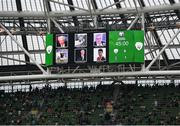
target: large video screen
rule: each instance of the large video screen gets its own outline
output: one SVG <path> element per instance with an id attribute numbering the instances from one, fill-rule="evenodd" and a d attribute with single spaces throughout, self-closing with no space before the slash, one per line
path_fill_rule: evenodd
<path id="1" fill-rule="evenodd" d="M 144 32 L 139 30 L 130 30 L 126 31 L 116 31 L 102 32 L 80 33 L 69 33 L 59 34 L 61 33 L 53 34 L 47 34 L 46 39 L 46 60 L 47 66 L 51 64 L 52 65 L 62 65 L 91 64 L 100 64 L 133 63 L 143 63 L 144 61 Z"/>
<path id="2" fill-rule="evenodd" d="M 144 62 L 144 35 L 143 31 L 110 31 L 109 34 L 109 63 L 138 63 Z"/>

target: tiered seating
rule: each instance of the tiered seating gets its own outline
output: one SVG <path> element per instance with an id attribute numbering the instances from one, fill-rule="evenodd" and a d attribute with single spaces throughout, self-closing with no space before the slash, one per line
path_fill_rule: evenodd
<path id="1" fill-rule="evenodd" d="M 65 87 L 60 87 L 57 89 L 51 89 L 51 87 L 47 86 L 40 90 L 36 89 L 30 92 L 1 93 L 0 94 L 0 124 L 27 124 L 31 125 L 34 124 L 53 125 L 57 124 L 62 125 L 69 124 L 87 124 L 91 125 L 100 124 L 154 124 L 180 124 L 180 86 L 175 87 L 172 83 L 171 85 L 157 86 L 159 85 L 151 86 L 123 85 L 98 85 L 96 88 L 92 87 L 91 88 L 85 87 L 82 89 L 73 88 L 75 89 L 69 89 Z"/>

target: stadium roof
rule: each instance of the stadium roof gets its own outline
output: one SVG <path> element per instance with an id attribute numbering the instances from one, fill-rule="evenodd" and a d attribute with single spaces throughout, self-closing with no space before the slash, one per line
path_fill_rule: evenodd
<path id="1" fill-rule="evenodd" d="M 142 29 L 146 31 L 145 40 L 145 64 L 146 66 L 157 56 L 160 51 L 171 39 L 176 32 L 178 32 L 180 25 L 180 0 L 0 0 L 0 22 L 6 29 L 10 31 L 18 42 L 28 51 L 32 58 L 36 60 L 38 64 L 43 65 L 45 62 L 45 33 L 52 32 L 50 33 L 61 32 L 83 32 L 103 30 L 109 30 L 128 29 L 133 22 L 131 29 Z M 37 73 L 38 69 L 34 63 L 14 41 L 1 27 L 0 32 L 0 74 L 5 75 L 10 75 L 5 73 L 11 73 L 16 70 L 16 74 L 21 71 L 31 72 L 35 70 Z M 177 35 L 161 55 L 151 68 L 152 70 L 179 69 L 180 59 L 180 35 Z M 137 66 L 137 70 L 140 70 L 141 66 Z M 128 70 L 133 68 L 128 66 L 127 72 Z M 144 23 L 143 22 L 143 17 L 145 18 Z M 133 69 L 136 69 L 136 64 Z"/>

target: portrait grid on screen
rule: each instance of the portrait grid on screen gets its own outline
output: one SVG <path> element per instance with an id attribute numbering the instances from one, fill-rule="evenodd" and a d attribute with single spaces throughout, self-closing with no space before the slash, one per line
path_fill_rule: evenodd
<path id="1" fill-rule="evenodd" d="M 56 49 L 56 63 L 67 63 L 68 61 L 68 49 Z"/>
<path id="2" fill-rule="evenodd" d="M 94 51 L 93 60 L 95 62 L 102 62 L 106 61 L 106 48 L 94 48 L 93 53 Z"/>
<path id="3" fill-rule="evenodd" d="M 59 48 L 67 48 L 68 46 L 68 42 L 69 38 L 68 40 L 68 34 L 57 34 L 56 37 L 56 47 Z"/>
<path id="4" fill-rule="evenodd" d="M 106 46 L 106 33 L 94 33 L 93 36 L 93 44 L 95 47 Z"/>
<path id="5" fill-rule="evenodd" d="M 75 53 L 74 51 L 75 54 L 74 59 L 75 62 L 87 62 L 87 49 L 86 48 L 83 48 L 79 49 L 75 49 Z"/>
<path id="6" fill-rule="evenodd" d="M 75 47 L 86 47 L 87 45 L 87 33 L 83 33 L 79 34 L 75 34 Z"/>

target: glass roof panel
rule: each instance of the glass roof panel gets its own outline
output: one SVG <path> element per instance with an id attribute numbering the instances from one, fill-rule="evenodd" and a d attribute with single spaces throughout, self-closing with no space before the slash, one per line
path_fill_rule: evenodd
<path id="1" fill-rule="evenodd" d="M 6 36 L 2 35 L 1 37 L 0 35 L 0 52 L 3 51 L 1 52 L 5 51 L 3 52 L 8 51 L 21 51 L 22 49 L 18 47 L 18 45 L 12 40 L 10 36 Z M 22 45 L 22 40 L 20 35 L 15 35 L 17 36 L 14 36 L 18 42 Z"/>
<path id="2" fill-rule="evenodd" d="M 32 53 L 34 54 L 30 54 L 33 58 L 34 59 L 38 62 L 36 63 L 43 64 L 45 63 L 45 53 L 34 53 L 36 54 Z M 30 60 L 31 63 L 34 63 L 32 62 L 34 61 Z"/>
<path id="3" fill-rule="evenodd" d="M 23 11 L 44 11 L 43 0 L 21 0 L 22 8 Z"/>
<path id="4" fill-rule="evenodd" d="M 145 6 L 152 6 L 161 5 L 165 5 L 170 4 L 169 0 L 144 0 Z"/>
<path id="5" fill-rule="evenodd" d="M 3 58 L 0 57 L 0 64 L 1 66 L 14 65 L 21 65 L 25 64 L 25 62 L 21 62 L 17 60 L 25 61 L 25 59 L 24 54 L 16 54 L 14 55 L 2 55 Z"/>
<path id="6" fill-rule="evenodd" d="M 147 32 L 146 33 L 145 37 L 145 41 L 148 45 L 149 42 L 149 46 L 157 45 L 157 44 L 151 32 L 149 31 Z"/>
<path id="7" fill-rule="evenodd" d="M 88 2 L 87 0 L 72 0 L 75 7 L 76 6 L 76 7 L 84 8 L 84 9 L 89 9 Z M 79 9 L 75 8 L 75 10 L 79 10 Z M 91 9 L 92 9 L 92 5 L 91 5 Z M 91 4 L 91 3 L 90 3 Z"/>
<path id="8" fill-rule="evenodd" d="M 31 35 L 27 35 L 27 39 L 28 47 L 29 50 L 44 50 L 45 48 L 45 41 L 44 43 L 45 39 L 45 36 L 39 36 Z"/>
<path id="9" fill-rule="evenodd" d="M 177 29 L 169 29 L 167 30 L 158 30 L 157 32 L 163 45 L 165 45 L 177 31 Z M 176 39 L 172 40 L 174 41 L 169 44 L 171 45 L 175 45 L 180 44 L 180 40 L 179 42 L 180 38 L 180 35 L 176 35 L 178 36 L 174 38 Z"/>
<path id="10" fill-rule="evenodd" d="M 52 11 L 58 11 L 62 10 L 62 11 L 66 10 L 70 10 L 71 9 L 67 6 L 57 3 L 51 1 L 50 4 Z M 66 0 L 53 0 L 55 1 L 66 4 L 68 4 L 68 1 Z"/>
<path id="11" fill-rule="evenodd" d="M 180 54 L 180 48 L 177 48 L 178 54 Z"/>
<path id="12" fill-rule="evenodd" d="M 16 2 L 16 0 L 1 0 L 0 3 L 0 11 L 17 11 Z"/>
<path id="13" fill-rule="evenodd" d="M 96 2 L 99 10 L 100 9 L 101 9 L 113 4 L 114 4 L 114 0 L 96 0 Z M 107 9 L 112 8 L 116 8 L 116 5 L 114 5 L 110 7 Z"/>
<path id="14" fill-rule="evenodd" d="M 177 3 L 180 3 L 180 0 L 173 0 Z"/>
<path id="15" fill-rule="evenodd" d="M 152 60 L 152 58 L 150 53 L 147 53 L 150 51 L 147 49 L 145 49 L 145 55 L 146 53 L 145 58 L 145 60 Z"/>
<path id="16" fill-rule="evenodd" d="M 176 48 L 171 48 L 172 53 L 175 59 L 180 59 L 180 57 L 179 53 Z"/>
<path id="17" fill-rule="evenodd" d="M 168 57 L 168 59 L 174 59 L 174 58 L 170 50 L 171 49 L 165 49 L 165 51 Z"/>
<path id="18" fill-rule="evenodd" d="M 134 0 L 125 0 L 126 1 L 120 3 L 123 3 L 124 3 L 125 7 L 133 7 L 134 9 L 135 5 Z M 137 0 L 136 3 L 137 7 L 139 7 L 140 6 Z M 124 4 L 122 4 L 122 5 L 123 5 Z"/>

